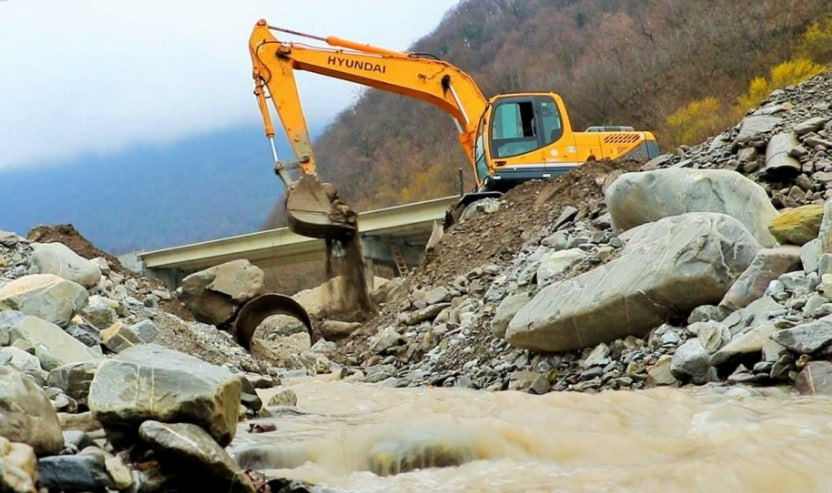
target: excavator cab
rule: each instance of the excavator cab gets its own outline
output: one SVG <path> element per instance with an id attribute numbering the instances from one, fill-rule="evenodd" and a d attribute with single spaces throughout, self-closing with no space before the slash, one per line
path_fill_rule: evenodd
<path id="1" fill-rule="evenodd" d="M 509 94 L 495 97 L 490 102 L 478 127 L 477 142 L 481 144 L 482 163 L 489 168 L 487 173 L 478 172 L 481 182 L 480 191 L 505 191 L 520 182 L 537 178 L 551 178 L 564 173 L 578 165 L 570 160 L 570 153 L 575 147 L 569 123 L 558 99 L 552 94 Z"/>

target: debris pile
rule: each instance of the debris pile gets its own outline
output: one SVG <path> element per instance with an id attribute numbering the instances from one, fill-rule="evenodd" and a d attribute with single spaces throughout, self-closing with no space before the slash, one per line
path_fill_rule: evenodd
<path id="1" fill-rule="evenodd" d="M 736 384 L 794 385 L 804 393 L 832 392 L 818 387 L 832 365 L 832 278 L 832 186 L 832 79 L 829 73 L 774 93 L 733 128 L 696 147 L 684 147 L 644 164 L 592 162 L 554 180 L 525 183 L 503 196 L 498 210 L 471 216 L 445 234 L 421 268 L 387 299 L 379 317 L 342 341 L 332 358 L 362 374 L 364 381 L 393 386 L 441 385 L 491 389 L 515 389 L 543 393 L 553 390 L 597 391 L 605 389 L 637 389 L 655 385 Z"/>
<path id="2" fill-rule="evenodd" d="M 237 433 L 238 421 L 269 414 L 254 389 L 276 386 L 285 370 L 251 355 L 233 341 L 231 335 L 205 323 L 184 320 L 164 310 L 160 302 L 181 303 L 176 294 L 125 269 L 115 259 L 101 255 L 73 229 L 57 228 L 64 233 L 54 237 L 46 227 L 29 235 L 41 241 L 33 241 L 13 233 L 0 232 L 0 420 L 0 490 L 17 492 L 54 491 L 186 491 L 193 489 L 233 491 L 268 491 L 266 483 L 241 469 L 224 450 Z M 93 258 L 87 259 L 56 239 L 63 240 Z"/>

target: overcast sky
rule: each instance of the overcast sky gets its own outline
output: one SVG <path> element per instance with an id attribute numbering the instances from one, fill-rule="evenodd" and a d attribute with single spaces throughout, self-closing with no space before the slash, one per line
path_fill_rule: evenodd
<path id="1" fill-rule="evenodd" d="M 443 14 L 459 0 L 392 1 L 388 0 L 186 0 L 0 0 L 0 170 L 58 161 L 89 153 L 116 152 L 134 144 L 166 144 L 187 136 L 243 124 L 262 124 L 252 92 L 251 67 L 246 40 L 256 20 L 264 17 L 270 24 L 319 35 L 332 35 L 394 49 L 403 49 L 437 26 Z M 299 89 L 310 126 L 321 126 L 353 100 L 360 86 L 312 74 L 299 75 Z"/>

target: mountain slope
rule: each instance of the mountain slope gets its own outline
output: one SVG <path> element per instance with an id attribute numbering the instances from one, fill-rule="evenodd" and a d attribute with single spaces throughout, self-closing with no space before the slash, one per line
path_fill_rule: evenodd
<path id="1" fill-rule="evenodd" d="M 116 254 L 138 249 L 147 250 L 255 231 L 266 221 L 268 209 L 282 194 L 282 184 L 272 171 L 270 152 L 259 126 L 229 129 L 185 140 L 169 146 L 155 147 L 146 146 L 109 156 L 89 156 L 59 165 L 0 172 L 0 228 L 24 234 L 38 224 L 72 223 L 86 237 L 103 250 Z"/>
<path id="2" fill-rule="evenodd" d="M 759 0 L 754 2 L 663 0 L 465 0 L 447 14 L 437 29 L 414 44 L 410 51 L 429 52 L 447 60 L 471 74 L 487 96 L 512 91 L 557 91 L 566 99 L 575 129 L 594 124 L 630 125 L 655 131 L 664 149 L 673 144 L 662 128 L 666 117 L 693 99 L 713 95 L 725 102 L 737 98 L 755 75 L 763 73 L 773 64 L 792 55 L 797 34 L 829 7 L 826 0 Z M 455 193 L 457 186 L 457 169 L 464 168 L 468 188 L 472 179 L 449 116 L 427 104 L 389 93 L 368 89 L 353 107 L 341 113 L 315 145 L 322 179 L 335 183 L 358 209 L 390 205 Z M 274 210 L 266 226 L 276 225 L 282 218 Z"/>

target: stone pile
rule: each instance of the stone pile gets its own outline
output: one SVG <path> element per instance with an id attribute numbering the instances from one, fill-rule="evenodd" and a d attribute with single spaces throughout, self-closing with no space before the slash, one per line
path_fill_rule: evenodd
<path id="1" fill-rule="evenodd" d="M 255 389 L 277 385 L 279 370 L 257 360 L 235 344 L 230 335 L 200 322 L 187 322 L 160 309 L 159 302 L 177 296 L 147 280 L 118 273 L 104 257 L 85 259 L 61 243 L 34 243 L 13 233 L 0 232 L 0 479 L 0 490 L 15 492 L 56 491 L 228 491 L 253 492 L 264 487 L 241 469 L 225 450 L 237 433 L 238 421 L 268 414 Z"/>
<path id="2" fill-rule="evenodd" d="M 359 332 L 344 344 L 340 360 L 366 380 L 392 386 L 438 385 L 527 391 L 633 389 L 656 385 L 713 384 L 793 385 L 803 393 L 832 393 L 829 376 L 832 366 L 832 268 L 832 116 L 832 77 L 827 73 L 798 86 L 777 91 L 735 127 L 695 148 L 682 148 L 648 162 L 638 171 L 625 173 L 604 185 L 604 200 L 580 211 L 567 205 L 528 240 L 507 265 L 483 263 L 446 283 L 419 285 L 411 279 L 406 296 L 391 300 L 378 320 L 379 328 L 362 346 Z"/>

